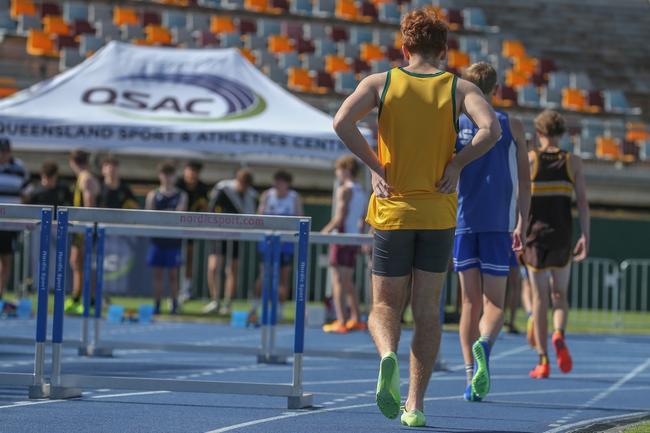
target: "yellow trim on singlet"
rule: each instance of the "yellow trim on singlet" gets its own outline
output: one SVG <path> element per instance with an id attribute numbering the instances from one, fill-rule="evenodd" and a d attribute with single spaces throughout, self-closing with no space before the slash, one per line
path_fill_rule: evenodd
<path id="1" fill-rule="evenodd" d="M 537 175 L 539 170 L 539 154 L 535 151 L 530 151 L 533 155 L 533 166 L 532 168 L 530 177 L 531 181 L 533 181 Z"/>
<path id="2" fill-rule="evenodd" d="M 566 163 L 565 166 L 567 174 L 567 175 L 571 181 L 572 184 L 576 182 L 575 181 L 573 174 L 572 176 L 571 163 L 571 155 L 567 152 L 565 155 L 566 159 Z"/>

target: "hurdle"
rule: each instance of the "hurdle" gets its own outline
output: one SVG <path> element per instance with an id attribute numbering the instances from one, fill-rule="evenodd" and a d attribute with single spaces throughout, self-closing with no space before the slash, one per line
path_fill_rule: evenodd
<path id="1" fill-rule="evenodd" d="M 33 230 L 40 224 L 40 231 L 38 265 L 38 284 L 36 329 L 34 342 L 35 346 L 34 369 L 33 374 L 21 373 L 0 373 L 0 384 L 12 386 L 27 386 L 29 398 L 44 398 L 50 395 L 50 387 L 44 376 L 45 350 L 47 331 L 48 291 L 49 279 L 49 247 L 52 219 L 52 207 L 44 206 L 1 204 L 0 209 L 0 216 L 3 230 Z"/>
<path id="2" fill-rule="evenodd" d="M 55 399 L 80 397 L 82 387 L 186 392 L 263 395 L 287 397 L 287 405 L 290 410 L 312 406 L 313 396 L 303 392 L 303 370 L 305 309 L 308 274 L 307 258 L 311 219 L 304 217 L 288 217 L 139 210 L 84 208 L 60 208 L 57 213 L 57 234 L 55 304 L 53 322 L 52 372 L 50 398 Z M 257 229 L 260 234 L 276 231 L 289 232 L 298 243 L 298 265 L 295 271 L 295 325 L 292 378 L 290 383 L 229 382 L 120 377 L 62 374 L 61 348 L 64 317 L 63 313 L 65 273 L 65 266 L 61 266 L 68 257 L 67 244 L 69 223 L 81 224 L 103 224 L 141 226 L 176 227 L 181 230 L 200 228 L 202 236 L 218 230 L 231 229 L 230 236 L 240 237 L 236 230 Z M 96 307 L 102 293 L 96 291 Z M 219 237 L 228 232 L 221 232 Z"/>

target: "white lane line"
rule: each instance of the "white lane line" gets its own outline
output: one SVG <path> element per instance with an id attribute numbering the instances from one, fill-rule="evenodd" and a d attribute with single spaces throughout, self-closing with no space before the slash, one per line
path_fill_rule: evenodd
<path id="1" fill-rule="evenodd" d="M 640 364 L 631 371 L 609 387 L 598 394 L 590 400 L 580 406 L 580 408 L 569 413 L 563 417 L 567 422 L 573 418 L 581 414 L 584 410 L 589 408 L 601 400 L 605 398 L 622 387 L 626 383 L 638 376 L 641 372 L 650 366 L 650 358 L 647 358 L 644 363 Z M 558 427 L 547 431 L 544 433 L 556 433 L 562 430 Z M 549 424 L 549 428 L 554 426 Z"/>
<path id="2" fill-rule="evenodd" d="M 618 420 L 624 420 L 630 418 L 634 418 L 642 416 L 647 414 L 647 412 L 637 412 L 635 413 L 596 418 L 585 420 L 561 426 L 553 425 L 548 426 L 557 427 L 544 433 L 554 433 L 567 432 L 577 428 L 603 422 Z"/>
<path id="3" fill-rule="evenodd" d="M 21 401 L 8 405 L 0 406 L 0 409 L 12 408 L 19 407 L 37 405 L 55 403 L 64 401 L 62 400 L 40 400 L 38 401 Z"/>
<path id="4" fill-rule="evenodd" d="M 147 392 L 124 393 L 119 394 L 101 395 L 99 395 L 91 397 L 93 399 L 97 399 L 112 398 L 116 397 L 139 396 L 146 395 L 163 394 L 170 393 L 170 391 L 149 391 Z"/>
<path id="5" fill-rule="evenodd" d="M 376 403 L 372 403 L 358 404 L 346 406 L 342 406 L 317 410 L 295 412 L 266 418 L 259 419 L 223 427 L 205 433 L 223 433 L 261 424 L 264 424 L 289 418 L 319 414 L 338 411 L 362 408 L 371 407 L 376 405 Z M 505 392 L 489 394 L 493 397 L 522 395 L 534 395 L 563 393 L 580 393 L 601 391 L 603 388 L 590 388 L 574 389 L 554 388 L 556 389 L 525 391 Z M 423 399 L 426 401 L 435 401 L 461 399 L 459 395 L 442 397 L 430 397 Z M 643 387 L 643 389 L 650 389 L 650 387 Z M 327 402 L 329 405 L 333 402 Z"/>

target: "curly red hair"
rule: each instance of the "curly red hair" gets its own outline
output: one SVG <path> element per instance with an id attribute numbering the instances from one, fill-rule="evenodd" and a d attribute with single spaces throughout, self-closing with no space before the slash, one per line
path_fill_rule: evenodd
<path id="1" fill-rule="evenodd" d="M 410 53 L 414 53 L 428 55 L 437 55 L 445 49 L 447 45 L 448 26 L 438 15 L 435 9 L 430 6 L 408 12 L 401 20 L 402 43 L 407 48 Z"/>

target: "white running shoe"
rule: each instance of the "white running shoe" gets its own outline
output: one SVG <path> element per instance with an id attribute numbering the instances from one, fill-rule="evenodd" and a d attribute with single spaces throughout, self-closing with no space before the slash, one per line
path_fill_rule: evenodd
<path id="1" fill-rule="evenodd" d="M 223 304 L 219 309 L 219 315 L 230 315 L 232 312 L 232 308 L 230 304 Z"/>
<path id="2" fill-rule="evenodd" d="M 201 313 L 206 314 L 215 313 L 219 311 L 220 307 L 220 304 L 216 301 L 211 301 L 211 302 L 204 306 Z"/>

